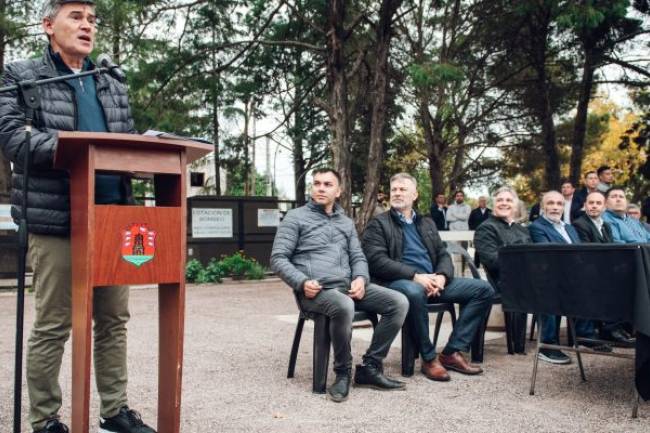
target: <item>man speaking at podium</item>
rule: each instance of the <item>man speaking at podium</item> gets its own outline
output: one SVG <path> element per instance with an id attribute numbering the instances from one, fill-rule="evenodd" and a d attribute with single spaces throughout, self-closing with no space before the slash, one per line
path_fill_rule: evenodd
<path id="1" fill-rule="evenodd" d="M 71 275 L 69 178 L 67 172 L 53 169 L 53 160 L 58 140 L 57 130 L 126 133 L 135 133 L 125 86 L 105 73 L 99 76 L 88 76 L 40 87 L 41 107 L 36 113 L 30 148 L 32 159 L 27 208 L 29 239 L 29 258 L 34 270 L 35 320 L 28 344 L 27 365 L 27 382 L 30 401 L 29 420 L 36 433 L 67 433 L 69 428 L 58 419 L 63 397 L 58 380 L 65 343 L 71 334 Z M 114 286 L 95 291 L 93 300 L 94 338 L 94 363 L 97 387 L 101 399 L 99 431 L 106 433 L 154 433 L 127 404 L 126 324 L 129 318 L 127 286 Z M 44 0 L 41 24 L 49 42 L 42 57 L 8 64 L 3 75 L 3 85 L 13 85 L 25 80 L 37 80 L 75 73 L 96 68 L 88 56 L 93 51 L 96 29 L 95 1 L 75 0 Z M 0 143 L 4 156 L 13 162 L 12 214 L 17 221 L 20 215 L 25 129 L 24 113 L 15 93 L 0 94 Z M 97 204 L 125 204 L 132 201 L 129 179 L 116 175 L 97 175 L 95 195 Z"/>

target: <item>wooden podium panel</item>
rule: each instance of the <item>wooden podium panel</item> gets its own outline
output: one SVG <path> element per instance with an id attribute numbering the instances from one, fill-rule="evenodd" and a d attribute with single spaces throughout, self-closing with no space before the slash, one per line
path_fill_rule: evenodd
<path id="1" fill-rule="evenodd" d="M 179 263 L 181 263 L 182 248 L 180 230 L 170 228 L 182 227 L 181 207 L 153 207 L 131 206 L 97 205 L 95 209 L 95 227 L 92 234 L 94 241 L 94 266 L 92 280 L 92 286 L 125 285 L 159 283 L 157 284 L 179 283 Z M 153 234 L 153 256 L 141 254 L 142 260 L 149 259 L 141 264 L 129 261 L 129 256 L 124 255 L 125 234 L 134 226 L 141 226 Z M 143 241 L 147 244 L 147 233 L 143 233 Z"/>
<path id="2" fill-rule="evenodd" d="M 59 131 L 54 167 L 70 171 L 72 268 L 72 353 L 71 432 L 76 433 L 89 433 L 90 369 L 92 344 L 93 288 L 111 285 L 158 284 L 159 290 L 158 433 L 179 433 L 183 353 L 185 293 L 186 225 L 186 164 L 214 150 L 211 145 L 184 140 L 174 140 L 128 134 L 73 132 Z M 95 174 L 99 171 L 122 173 L 148 173 L 153 175 L 157 207 L 100 205 L 95 204 Z"/>

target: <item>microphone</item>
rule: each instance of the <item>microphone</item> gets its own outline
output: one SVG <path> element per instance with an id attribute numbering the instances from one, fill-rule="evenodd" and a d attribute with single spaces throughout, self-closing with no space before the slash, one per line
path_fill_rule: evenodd
<path id="1" fill-rule="evenodd" d="M 102 53 L 97 58 L 97 63 L 100 68 L 105 68 L 111 77 L 122 83 L 126 83 L 126 74 L 121 70 L 119 66 L 114 63 L 111 58 L 108 54 Z"/>

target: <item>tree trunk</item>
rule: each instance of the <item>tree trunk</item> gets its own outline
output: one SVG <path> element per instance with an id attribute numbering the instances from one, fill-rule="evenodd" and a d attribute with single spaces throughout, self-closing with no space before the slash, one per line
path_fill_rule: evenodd
<path id="1" fill-rule="evenodd" d="M 593 87 L 594 69 L 594 54 L 591 48 L 585 47 L 585 56 L 583 68 L 583 74 L 581 82 L 577 108 L 574 124 L 574 128 L 572 142 L 572 149 L 570 165 L 570 179 L 575 187 L 578 185 L 581 178 L 582 164 L 584 153 L 584 146 L 588 114 L 588 109 Z"/>
<path id="2" fill-rule="evenodd" d="M 220 133 L 220 127 L 218 115 L 219 103 L 219 96 L 220 74 L 216 57 L 216 50 L 212 50 L 212 64 L 213 70 L 217 71 L 214 78 L 215 81 L 212 86 L 212 127 L 213 133 L 214 155 L 215 185 L 215 192 L 218 197 L 222 195 L 220 180 L 220 149 L 219 145 Z M 214 27 L 212 29 L 212 44 L 216 45 L 216 31 Z"/>
<path id="3" fill-rule="evenodd" d="M 244 186 L 244 196 L 250 196 L 250 189 L 249 176 L 250 172 L 249 149 L 249 119 L 250 115 L 249 106 L 249 99 L 244 101 L 245 106 L 244 111 L 244 127 L 243 138 L 244 160 L 243 174 Z"/>
<path id="4" fill-rule="evenodd" d="M 347 214 L 352 216 L 351 197 L 351 165 L 349 143 L 348 94 L 344 52 L 345 33 L 344 22 L 346 14 L 345 7 L 345 0 L 329 0 L 327 4 L 328 12 L 327 55 L 326 63 L 327 75 L 327 83 L 329 98 L 329 108 L 330 128 L 332 136 L 331 147 L 334 168 L 338 171 L 341 177 L 341 195 L 339 201 Z"/>
<path id="5" fill-rule="evenodd" d="M 302 90 L 301 81 L 297 76 L 294 84 L 295 86 L 293 104 L 293 126 L 290 133 L 292 140 L 292 153 L 294 177 L 295 189 L 295 198 L 297 206 L 301 206 L 305 204 L 306 187 L 305 176 L 306 164 L 304 159 L 303 142 L 304 126 L 300 111 L 300 101 Z M 299 71 L 302 66 L 300 59 L 300 54 L 295 56 L 296 62 L 296 71 Z"/>
<path id="6" fill-rule="evenodd" d="M 369 152 L 366 168 L 366 176 L 363 200 L 361 210 L 357 218 L 357 230 L 361 234 L 372 217 L 376 206 L 376 197 L 380 180 L 380 172 L 383 159 L 383 147 L 386 129 L 386 113 L 389 76 L 389 55 L 392 36 L 392 23 L 394 15 L 401 4 L 403 0 L 383 0 L 380 10 L 380 18 L 376 33 L 375 57 L 376 61 L 371 93 L 373 95 L 372 106 Z"/>

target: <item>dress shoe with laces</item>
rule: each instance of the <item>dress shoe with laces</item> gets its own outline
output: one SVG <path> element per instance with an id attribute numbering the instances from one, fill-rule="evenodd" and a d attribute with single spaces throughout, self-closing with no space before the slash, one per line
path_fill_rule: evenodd
<path id="1" fill-rule="evenodd" d="M 434 360 L 426 361 L 422 361 L 421 371 L 425 377 L 431 380 L 438 381 L 449 381 L 450 377 L 446 369 L 441 364 L 437 358 L 432 359 Z"/>
<path id="2" fill-rule="evenodd" d="M 479 367 L 470 365 L 463 356 L 460 352 L 455 352 L 450 355 L 439 354 L 438 358 L 443 367 L 448 370 L 452 370 L 463 374 L 470 375 L 477 375 L 482 373 L 484 371 Z"/>
<path id="3" fill-rule="evenodd" d="M 347 400 L 349 393 L 351 378 L 351 372 L 349 371 L 345 373 L 337 373 L 336 378 L 334 382 L 327 391 L 329 399 L 335 402 L 342 402 Z"/>
<path id="4" fill-rule="evenodd" d="M 406 386 L 405 383 L 397 380 L 386 377 L 382 372 L 380 368 L 372 364 L 360 364 L 356 366 L 354 380 L 355 386 L 368 387 L 380 390 L 404 390 Z"/>

